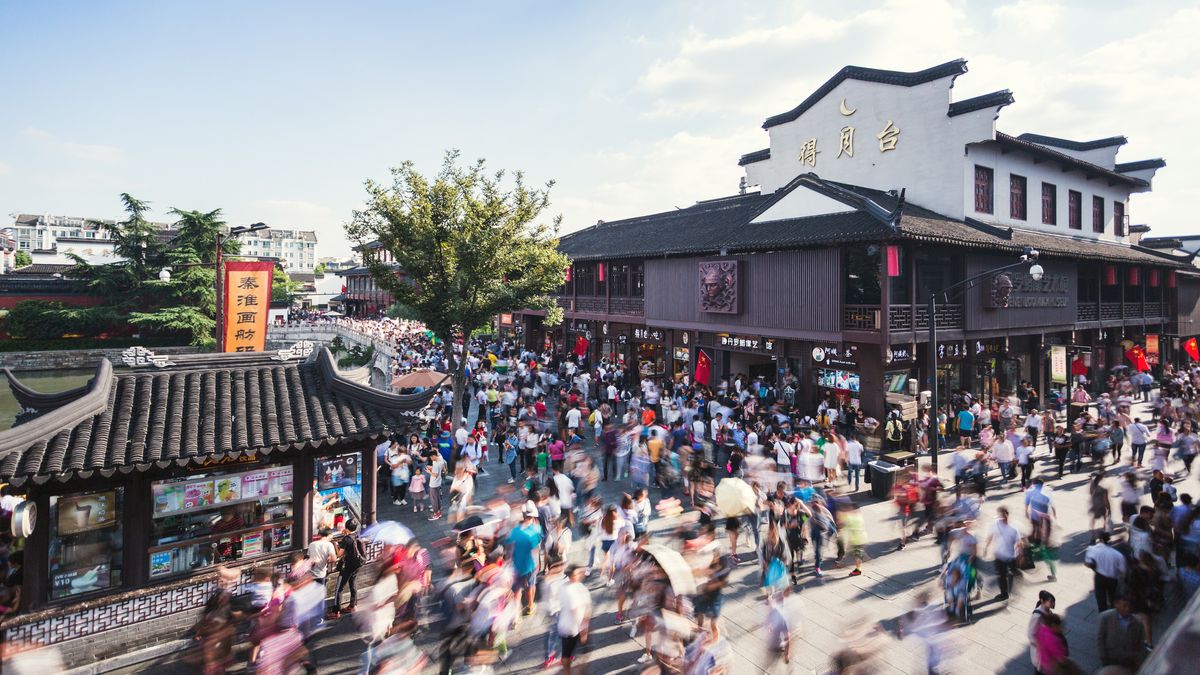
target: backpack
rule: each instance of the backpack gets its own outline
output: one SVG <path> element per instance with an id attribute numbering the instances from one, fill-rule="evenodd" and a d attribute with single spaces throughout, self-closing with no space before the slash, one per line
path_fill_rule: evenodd
<path id="1" fill-rule="evenodd" d="M 361 568 L 365 562 L 367 557 L 367 553 L 365 543 L 354 534 L 347 534 L 346 537 L 350 539 L 353 544 L 346 551 L 341 562 L 343 570 L 352 571 Z"/>

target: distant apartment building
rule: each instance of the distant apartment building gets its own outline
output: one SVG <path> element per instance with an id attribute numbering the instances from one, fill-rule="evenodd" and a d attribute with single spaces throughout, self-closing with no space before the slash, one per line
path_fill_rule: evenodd
<path id="1" fill-rule="evenodd" d="M 35 263 L 62 264 L 72 262 L 69 254 L 75 254 L 93 264 L 101 264 L 118 260 L 113 251 L 114 243 L 100 224 L 114 224 L 116 221 L 67 216 L 20 214 L 14 214 L 12 225 L 4 228 L 6 234 L 15 244 L 16 250 L 29 252 Z M 165 232 L 169 232 L 171 226 L 166 223 L 150 223 Z"/>
<path id="2" fill-rule="evenodd" d="M 318 258 L 318 264 L 324 264 L 327 272 L 337 272 L 350 269 L 355 267 L 359 264 L 353 257 L 347 258 L 332 256 Z"/>
<path id="3" fill-rule="evenodd" d="M 276 259 L 283 264 L 288 272 L 313 272 L 316 265 L 316 233 L 312 231 L 273 228 L 248 234 L 240 238 L 242 255 Z"/>

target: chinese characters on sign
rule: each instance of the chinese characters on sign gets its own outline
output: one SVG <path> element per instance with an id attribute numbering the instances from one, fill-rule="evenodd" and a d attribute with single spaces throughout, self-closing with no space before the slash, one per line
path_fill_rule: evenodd
<path id="1" fill-rule="evenodd" d="M 273 263 L 260 261 L 237 261 L 225 263 L 225 288 L 224 309 L 225 352 L 260 352 L 265 350 L 267 321 L 273 275 Z"/>
<path id="2" fill-rule="evenodd" d="M 747 349 L 751 350 L 773 352 L 775 345 L 775 340 L 770 338 L 739 336 L 720 332 L 717 336 L 719 346 L 741 349 Z"/>
<path id="3" fill-rule="evenodd" d="M 966 354 L 966 350 L 961 342 L 956 342 L 952 343 L 939 343 L 937 347 L 937 353 L 938 359 L 955 358 L 963 358 Z"/>
<path id="4" fill-rule="evenodd" d="M 641 341 L 648 341 L 661 342 L 664 336 L 662 330 L 654 328 L 640 327 L 635 327 L 633 330 L 634 339 Z"/>
<path id="5" fill-rule="evenodd" d="M 1052 383 L 1063 384 L 1067 383 L 1067 350 L 1065 346 L 1051 346 L 1050 350 L 1051 372 L 1051 379 Z"/>
<path id="6" fill-rule="evenodd" d="M 881 153 L 895 150 L 902 130 L 889 118 L 882 130 L 876 135 Z M 854 158 L 854 142 L 855 126 L 846 125 L 840 129 L 839 142 L 839 149 L 835 158 Z M 812 167 L 817 166 L 818 140 L 815 136 L 802 143 L 799 150 L 798 159 L 800 164 Z M 857 110 L 848 107 L 844 98 L 840 104 L 839 110 L 843 116 L 853 115 Z"/>

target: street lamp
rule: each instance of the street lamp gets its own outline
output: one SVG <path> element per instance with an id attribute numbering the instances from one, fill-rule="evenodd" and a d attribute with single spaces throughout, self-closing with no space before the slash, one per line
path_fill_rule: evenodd
<path id="1" fill-rule="evenodd" d="M 171 273 L 169 268 L 164 268 L 159 271 L 158 277 L 159 281 L 165 283 L 169 282 L 171 279 Z"/>
<path id="2" fill-rule="evenodd" d="M 938 365 L 936 310 L 936 298 L 941 295 L 948 303 L 951 292 L 961 289 L 978 280 L 1029 264 L 1028 272 L 1033 281 L 1038 281 L 1044 276 L 1044 269 L 1037 262 L 1039 254 L 1037 250 L 1026 246 L 1018 262 L 977 274 L 938 291 L 931 291 L 928 301 L 928 370 L 930 398 L 928 407 L 929 423 L 929 439 L 931 451 L 931 462 L 933 470 L 937 471 L 940 440 L 937 427 L 938 399 L 937 371 Z M 952 422 L 948 414 L 947 424 L 948 430 Z M 1011 291 L 1011 282 L 1007 287 Z M 1007 301 L 1007 294 L 1002 300 Z"/>
<path id="3" fill-rule="evenodd" d="M 269 229 L 266 224 L 260 222 L 245 226 L 239 226 L 230 229 L 227 235 L 223 235 L 219 230 L 216 234 L 216 339 L 218 353 L 224 351 L 224 315 L 223 278 L 223 242 L 228 237 L 235 237 L 248 233 Z"/>

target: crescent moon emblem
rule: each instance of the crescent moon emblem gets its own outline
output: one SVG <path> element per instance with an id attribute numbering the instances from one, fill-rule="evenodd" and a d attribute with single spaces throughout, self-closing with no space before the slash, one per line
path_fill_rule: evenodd
<path id="1" fill-rule="evenodd" d="M 839 110 L 843 116 L 849 116 L 854 114 L 857 109 L 852 109 L 847 106 L 845 97 L 843 98 L 839 106 Z"/>

